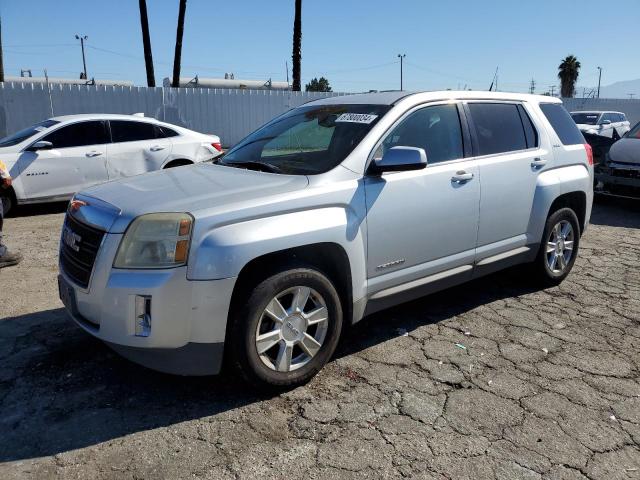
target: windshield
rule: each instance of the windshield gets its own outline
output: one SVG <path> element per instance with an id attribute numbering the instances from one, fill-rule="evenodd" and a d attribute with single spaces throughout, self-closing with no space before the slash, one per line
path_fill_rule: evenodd
<path id="1" fill-rule="evenodd" d="M 629 138 L 640 139 L 640 123 L 639 121 L 626 135 L 626 137 Z"/>
<path id="2" fill-rule="evenodd" d="M 345 104 L 298 107 L 275 119 L 247 137 L 227 153 L 220 163 L 226 165 L 258 169 L 278 173 L 300 175 L 325 173 L 340 164 L 380 119 L 391 107 L 387 105 Z"/>
<path id="3" fill-rule="evenodd" d="M 576 124 L 581 124 L 596 125 L 599 117 L 600 117 L 600 113 L 572 113 L 571 115 L 573 119 Z"/>
<path id="4" fill-rule="evenodd" d="M 9 136 L 0 139 L 0 147 L 4 147 L 13 146 L 18 144 L 32 136 L 38 133 L 43 131 L 52 126 L 60 122 L 53 120 L 46 120 L 39 123 L 26 128 L 17 132 Z"/>

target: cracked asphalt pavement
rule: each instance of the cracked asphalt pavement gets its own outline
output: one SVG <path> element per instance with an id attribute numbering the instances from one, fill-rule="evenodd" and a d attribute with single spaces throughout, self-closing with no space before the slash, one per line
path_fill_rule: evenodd
<path id="1" fill-rule="evenodd" d="M 5 222 L 8 243 L 26 255 L 21 266 L 0 271 L 1 312 L 0 327 L 0 478 L 211 478 L 293 478 L 552 479 L 640 479 L 640 209 L 637 204 L 609 201 L 596 205 L 573 272 L 560 287 L 541 290 L 530 284 L 519 269 L 507 271 L 374 315 L 347 331 L 335 359 L 306 386 L 272 397 L 255 392 L 232 377 L 184 378 L 156 373 L 124 360 L 71 323 L 64 314 L 56 292 L 56 252 L 63 207 L 32 208 Z"/>

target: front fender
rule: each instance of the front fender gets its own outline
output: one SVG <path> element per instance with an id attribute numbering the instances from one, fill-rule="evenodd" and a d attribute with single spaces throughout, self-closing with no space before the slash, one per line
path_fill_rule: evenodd
<path id="1" fill-rule="evenodd" d="M 541 172 L 538 176 L 531 215 L 527 233 L 527 243 L 536 244 L 541 241 L 546 221 L 553 202 L 562 195 L 573 192 L 581 192 L 586 195 L 587 203 L 585 223 L 589 220 L 593 193 L 593 179 L 586 165 L 572 165 Z"/>
<path id="2" fill-rule="evenodd" d="M 332 243 L 340 245 L 345 251 L 349 259 L 353 286 L 353 299 L 364 297 L 366 283 L 365 244 L 360 221 L 353 211 L 343 206 L 331 206 L 316 209 L 280 214 L 272 216 L 245 220 L 236 223 L 215 227 L 199 237 L 196 244 L 192 245 L 192 254 L 189 259 L 188 278 L 192 280 L 208 280 L 234 277 L 238 275 L 244 266 L 252 260 L 267 254 L 292 248 L 321 243 Z"/>

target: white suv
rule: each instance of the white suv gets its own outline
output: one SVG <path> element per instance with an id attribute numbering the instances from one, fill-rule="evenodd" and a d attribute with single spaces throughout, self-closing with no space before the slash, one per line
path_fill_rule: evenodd
<path id="1" fill-rule="evenodd" d="M 290 386 L 306 382 L 332 357 L 344 324 L 356 323 L 375 311 L 518 264 L 528 263 L 543 285 L 556 285 L 567 277 L 579 252 L 580 238 L 589 221 L 593 195 L 593 166 L 591 149 L 558 98 L 490 92 L 388 92 L 336 97 L 310 102 L 277 117 L 233 147 L 220 161 L 107 183 L 83 191 L 71 201 L 61 236 L 59 290 L 68 312 L 82 328 L 128 358 L 155 369 L 178 374 L 217 374 L 225 356 L 251 383 Z"/>
<path id="2" fill-rule="evenodd" d="M 630 123 L 627 119 L 625 114 L 621 112 L 607 111 L 574 111 L 571 115 L 578 127 L 583 133 L 608 137 L 617 140 L 630 130 Z"/>
<path id="3" fill-rule="evenodd" d="M 0 156 L 9 169 L 14 180 L 12 188 L 0 190 L 5 214 L 16 204 L 40 203 L 67 200 L 76 192 L 98 183 L 160 169 L 190 164 L 215 158 L 222 154 L 220 138 L 214 135 L 206 135 L 173 125 L 135 115 L 83 114 L 50 118 L 0 140 Z"/>

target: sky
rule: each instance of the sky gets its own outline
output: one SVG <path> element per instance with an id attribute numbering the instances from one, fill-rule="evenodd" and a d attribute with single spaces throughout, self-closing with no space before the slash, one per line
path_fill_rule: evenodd
<path id="1" fill-rule="evenodd" d="M 499 90 L 528 92 L 532 78 L 536 81 L 535 92 L 541 94 L 557 83 L 557 67 L 566 55 L 575 54 L 582 66 L 577 88 L 597 86 L 599 65 L 603 68 L 602 85 L 640 78 L 640 62 L 633 46 L 640 17 L 640 0 L 620 0 L 607 4 L 599 0 L 537 0 L 533 3 L 516 0 L 451 1 L 409 0 L 303 0 L 302 25 L 302 85 L 314 77 L 327 76 L 334 90 L 351 92 L 400 88 L 399 53 L 404 54 L 404 90 L 426 90 L 452 88 L 488 89 L 497 67 Z M 86 50 L 88 76 L 100 79 L 132 80 L 136 85 L 147 85 L 137 0 L 0 0 L 5 75 L 19 75 L 21 69 L 31 69 L 34 76 L 42 76 L 45 67 L 51 77 L 77 78 L 82 68 L 81 49 L 75 34 L 87 35 Z M 236 79 L 286 80 L 285 61 L 291 71 L 291 59 L 294 0 L 188 0 L 182 54 L 182 76 L 223 78 L 225 72 L 233 72 Z M 171 75 L 179 0 L 147 0 L 156 83 L 162 86 L 162 79 Z"/>

